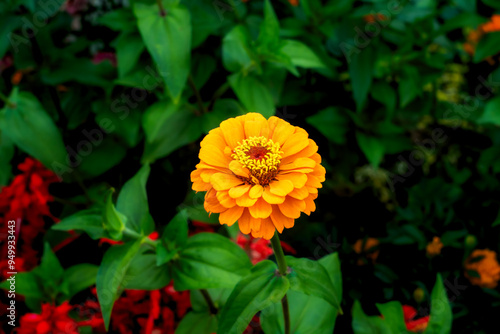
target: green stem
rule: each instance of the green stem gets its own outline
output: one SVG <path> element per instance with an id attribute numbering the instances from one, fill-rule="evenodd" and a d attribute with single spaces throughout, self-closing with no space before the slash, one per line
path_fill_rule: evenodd
<path id="1" fill-rule="evenodd" d="M 214 315 L 218 313 L 218 309 L 213 302 L 207 290 L 205 289 L 200 289 L 200 291 L 206 302 L 209 308 L 210 312 L 210 313 Z"/>
<path id="2" fill-rule="evenodd" d="M 237 19 L 238 22 L 241 22 L 242 18 L 240 14 L 234 1 L 232 0 L 230 0 L 228 1 L 230 6 L 234 9 L 235 15 Z"/>
<path id="3" fill-rule="evenodd" d="M 282 247 L 280 241 L 279 236 L 276 230 L 275 233 L 271 240 L 271 242 L 274 252 L 276 260 L 278 264 L 279 273 L 283 276 L 286 276 L 288 273 L 288 268 Z M 285 328 L 285 334 L 290 334 L 290 320 L 288 300 L 286 294 L 285 295 L 282 300 L 282 304 L 284 320 Z"/>
<path id="4" fill-rule="evenodd" d="M 163 6 L 162 0 L 157 0 L 157 3 L 160 10 L 160 14 L 162 17 L 166 16 L 166 12 Z"/>
<path id="5" fill-rule="evenodd" d="M 282 276 L 286 276 L 287 274 L 288 269 L 284 255 L 284 254 L 277 231 L 275 231 L 275 233 L 271 240 L 272 245 L 275 255 L 278 266 L 279 271 Z"/>
<path id="6" fill-rule="evenodd" d="M 141 242 L 147 244 L 151 246 L 155 249 L 158 242 L 157 240 L 153 240 L 148 237 L 138 233 L 137 232 L 126 227 L 125 227 L 123 231 L 123 235 L 133 239 L 141 239 Z"/>
<path id="7" fill-rule="evenodd" d="M 199 92 L 191 75 L 189 75 L 188 78 L 188 82 L 196 97 L 199 108 L 202 113 L 207 113 L 208 111 L 204 105 L 203 106 L 203 101 Z"/>

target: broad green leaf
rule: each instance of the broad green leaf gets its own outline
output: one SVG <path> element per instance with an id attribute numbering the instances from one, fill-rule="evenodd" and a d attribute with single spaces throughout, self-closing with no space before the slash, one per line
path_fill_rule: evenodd
<path id="1" fill-rule="evenodd" d="M 116 50 L 117 64 L 118 69 L 119 77 L 122 78 L 132 70 L 137 64 L 140 56 L 144 50 L 145 46 L 143 41 L 140 35 L 136 33 L 121 33 L 117 39 L 113 42 Z"/>
<path id="2" fill-rule="evenodd" d="M 400 80 L 398 89 L 400 100 L 400 107 L 403 108 L 415 99 L 420 93 L 422 89 L 420 81 L 420 75 L 419 71 L 416 67 L 412 66 L 407 66 L 403 68 Z"/>
<path id="3" fill-rule="evenodd" d="M 388 120 L 392 119 L 396 106 L 397 98 L 395 90 L 386 82 L 380 81 L 373 84 L 371 91 L 371 95 L 373 99 L 377 101 L 386 106 L 387 109 L 386 114 L 386 119 Z"/>
<path id="4" fill-rule="evenodd" d="M 476 48 L 474 55 L 474 62 L 477 63 L 483 61 L 485 58 L 496 55 L 500 50 L 500 32 L 491 32 L 482 37 L 479 42 Z"/>
<path id="5" fill-rule="evenodd" d="M 173 262 L 172 267 L 173 272 L 174 286 L 177 291 L 192 289 L 223 288 L 232 288 L 241 278 L 247 274 L 252 265 L 247 255 L 242 249 L 229 239 L 217 234 L 211 233 L 200 233 L 189 238 L 187 243 L 179 254 L 179 258 Z"/>
<path id="6" fill-rule="evenodd" d="M 65 300 L 72 298 L 75 294 L 95 284 L 98 270 L 98 266 L 91 264 L 87 263 L 83 263 L 72 266 L 65 270 L 63 280 L 61 284 L 62 288 L 67 290 L 67 295 L 65 296 Z"/>
<path id="7" fill-rule="evenodd" d="M 215 307 L 219 310 L 224 306 L 232 291 L 232 289 L 217 288 L 215 289 L 208 289 L 206 290 L 212 300 Z M 192 307 L 195 312 L 202 312 L 209 313 L 210 311 L 209 307 L 205 299 L 202 294 L 199 290 L 191 290 L 190 293 L 190 298 Z"/>
<path id="8" fill-rule="evenodd" d="M 287 278 L 276 274 L 277 270 L 277 265 L 270 261 L 266 260 L 257 264 L 252 270 L 250 274 L 242 279 L 235 287 L 222 310 L 220 317 L 219 327 L 217 331 L 218 334 L 240 334 L 246 329 L 252 318 L 256 313 L 277 302 L 281 301 L 288 290 L 290 283 Z"/>
<path id="9" fill-rule="evenodd" d="M 70 216 L 64 218 L 58 223 L 51 226 L 52 230 L 67 231 L 75 230 L 86 232 L 93 240 L 109 237 L 104 229 L 103 218 L 102 210 L 96 209 L 89 209 L 80 211 Z"/>
<path id="10" fill-rule="evenodd" d="M 191 311 L 183 317 L 175 331 L 176 334 L 210 334 L 214 333 L 217 329 L 217 325 L 218 321 L 216 316 L 209 313 L 203 312 L 197 312 Z"/>
<path id="11" fill-rule="evenodd" d="M 143 116 L 142 124 L 146 137 L 145 149 L 142 159 L 143 163 L 153 162 L 159 158 L 165 157 L 177 149 L 198 139 L 202 133 L 202 123 L 200 117 L 196 117 L 189 111 L 166 101 L 160 101 L 148 108 Z"/>
<path id="12" fill-rule="evenodd" d="M 134 30 L 137 25 L 136 18 L 130 10 L 130 8 L 118 8 L 108 12 L 101 16 L 97 19 L 97 23 L 101 24 L 115 31 L 127 31 Z"/>
<path id="13" fill-rule="evenodd" d="M 323 62 L 308 46 L 301 42 L 294 40 L 283 40 L 280 51 L 282 53 L 289 57 L 293 65 L 300 67 L 306 68 L 321 69 L 329 69 Z"/>
<path id="14" fill-rule="evenodd" d="M 175 103 L 179 102 L 181 93 L 186 83 L 190 70 L 191 40 L 191 21 L 189 11 L 177 4 L 173 4 L 165 8 L 166 14 L 162 14 L 157 4 L 148 5 L 141 3 L 134 3 L 134 13 L 138 21 L 138 27 L 147 48 L 152 57 L 159 69 L 160 74 L 163 78 L 167 87 L 167 91 Z"/>
<path id="15" fill-rule="evenodd" d="M 112 310 L 115 301 L 119 296 L 121 294 L 128 267 L 141 246 L 141 241 L 137 240 L 136 242 L 113 246 L 105 253 L 97 274 L 96 283 L 98 300 L 101 307 L 102 315 L 106 329 L 108 329 Z"/>
<path id="16" fill-rule="evenodd" d="M 119 194 L 116 205 L 116 210 L 127 217 L 126 223 L 126 227 L 135 231 L 141 234 L 148 235 L 154 231 L 154 226 L 149 218 L 149 208 L 148 199 L 146 191 L 146 185 L 150 172 L 150 167 L 147 163 L 138 171 L 136 175 L 126 182 L 122 188 Z"/>
<path id="17" fill-rule="evenodd" d="M 216 3 L 209 1 L 196 1 L 184 0 L 180 2 L 185 6 L 186 6 L 191 14 L 192 34 L 192 47 L 193 49 L 197 47 L 205 41 L 209 35 L 217 34 L 220 27 L 226 23 L 220 16 L 218 12 L 219 6 L 230 6 L 226 3 Z M 224 11 L 224 7 L 220 9 Z"/>
<path id="18" fill-rule="evenodd" d="M 479 124 L 493 124 L 499 126 L 500 126 L 500 96 L 497 96 L 488 101 L 484 109 L 483 113 L 476 122 Z"/>
<path id="19" fill-rule="evenodd" d="M 29 272 L 21 272 L 15 275 L 15 281 L 14 285 L 12 289 L 17 294 L 24 296 L 25 298 L 29 298 L 34 299 L 40 301 L 47 299 L 40 279 L 33 271 Z M 7 290 L 7 294 L 11 288 L 11 282 L 14 282 L 14 280 L 9 280 L 12 276 L 6 280 L 0 283 L 0 288 Z"/>
<path id="20" fill-rule="evenodd" d="M 251 75 L 245 76 L 240 72 L 229 76 L 228 80 L 233 90 L 241 102 L 249 112 L 256 112 L 260 113 L 267 118 L 274 115 L 274 102 L 268 88 L 257 78 Z"/>
<path id="21" fill-rule="evenodd" d="M 64 270 L 55 254 L 48 243 L 44 243 L 44 250 L 40 265 L 37 269 L 37 274 L 42 278 L 46 280 L 45 284 L 51 283 L 58 284 L 61 279 L 63 278 Z"/>
<path id="22" fill-rule="evenodd" d="M 115 240 L 121 240 L 125 226 L 127 221 L 127 217 L 117 211 L 112 201 L 112 195 L 115 189 L 110 189 L 108 193 L 107 200 L 103 212 L 104 223 L 104 227 L 108 232 L 111 237 Z"/>
<path id="23" fill-rule="evenodd" d="M 390 329 L 394 333 L 406 333 L 406 325 L 404 321 L 404 317 L 403 310 L 401 303 L 397 301 L 392 301 L 387 303 L 381 304 L 376 304 L 376 305 L 380 312 L 383 318 L 385 323 Z"/>
<path id="24" fill-rule="evenodd" d="M 91 154 L 85 154 L 71 150 L 70 154 L 72 161 L 77 161 L 78 169 L 85 178 L 93 178 L 102 174 L 120 163 L 126 155 L 126 150 L 123 146 L 119 144 L 112 137 L 106 137 L 103 141 L 98 144 L 91 143 L 87 140 L 87 146 L 90 145 L 91 149 Z"/>
<path id="25" fill-rule="evenodd" d="M 188 218 L 186 210 L 182 210 L 171 220 L 164 230 L 162 236 L 159 241 L 157 245 L 157 264 L 160 265 L 165 263 L 169 261 L 180 249 L 186 245 L 188 238 L 188 224 L 187 220 Z"/>
<path id="26" fill-rule="evenodd" d="M 2 59 L 9 48 L 10 47 L 17 44 L 12 42 L 12 38 L 13 39 L 17 38 L 10 34 L 15 30 L 22 25 L 23 21 L 22 21 L 21 17 L 15 16 L 11 14 L 5 14 L 0 16 L 0 22 L 2 22 L 0 29 L 0 59 Z M 15 46 L 13 52 L 17 52 Z M 20 36 L 19 38 L 25 38 Z M 26 42 L 29 43 L 29 41 Z"/>
<path id="27" fill-rule="evenodd" d="M 272 6 L 270 0 L 265 0 L 264 5 L 264 19 L 260 26 L 260 32 L 257 41 L 258 47 L 266 51 L 274 51 L 279 45 L 279 39 L 280 25 Z"/>
<path id="28" fill-rule="evenodd" d="M 340 302 L 342 299 L 342 277 L 340 265 L 340 261 L 337 253 L 333 253 L 323 257 L 317 261 L 325 268 L 325 269 L 329 277 L 335 291 L 335 294 Z"/>
<path id="29" fill-rule="evenodd" d="M 289 304 L 291 334 L 307 334 L 311 333 L 318 334 L 331 334 L 334 328 L 337 315 L 337 309 L 321 298 L 294 291 L 288 291 L 287 296 Z M 278 302 L 262 310 L 260 317 L 261 324 L 265 333 L 284 333 L 284 323 L 283 312 L 281 302 Z"/>
<path id="30" fill-rule="evenodd" d="M 14 145 L 11 139 L 0 129 L 0 187 L 7 185 L 9 180 L 12 175 L 12 168 L 10 162 L 14 154 Z"/>
<path id="31" fill-rule="evenodd" d="M 123 288 L 127 289 L 142 290 L 155 290 L 160 289 L 166 286 L 170 283 L 171 279 L 168 267 L 164 265 L 160 266 L 156 266 L 156 254 L 152 253 L 145 253 L 150 250 L 149 246 L 143 246 L 141 251 L 133 258 L 127 270 L 127 272 L 124 278 Z"/>
<path id="32" fill-rule="evenodd" d="M 373 77 L 372 73 L 373 69 L 374 57 L 375 56 L 371 48 L 367 47 L 368 48 L 362 49 L 359 53 L 353 54 L 349 63 L 349 72 L 351 79 L 351 83 L 353 92 L 353 96 L 356 103 L 357 112 L 361 110 L 365 104 L 368 93 L 370 89 Z"/>
<path id="33" fill-rule="evenodd" d="M 229 72 L 237 72 L 243 69 L 247 69 L 254 63 L 253 58 L 254 58 L 251 46 L 250 47 L 251 38 L 246 28 L 241 25 L 237 25 L 228 33 L 224 36 L 222 47 L 222 58 L 224 66 Z"/>
<path id="34" fill-rule="evenodd" d="M 347 118 L 341 111 L 338 107 L 330 107 L 320 111 L 316 114 L 307 118 L 306 121 L 313 126 L 318 130 L 326 137 L 333 142 L 337 144 L 341 144 L 345 143 L 345 135 L 348 129 L 349 120 Z"/>
<path id="35" fill-rule="evenodd" d="M 363 311 L 359 302 L 356 300 L 353 305 L 352 314 L 353 319 L 352 322 L 352 328 L 355 334 L 397 334 L 392 332 L 385 321 L 379 316 L 367 316 Z"/>
<path id="36" fill-rule="evenodd" d="M 212 111 L 203 115 L 203 129 L 204 133 L 207 133 L 214 128 L 219 127 L 221 122 L 229 118 L 238 116 L 246 114 L 246 111 L 242 107 L 236 100 L 232 99 L 218 99 L 214 104 Z"/>
<path id="37" fill-rule="evenodd" d="M 323 299 L 340 311 L 340 299 L 336 294 L 337 289 L 333 286 L 333 282 L 329 274 L 323 265 L 316 261 L 304 258 L 297 258 L 290 256 L 286 256 L 287 264 L 291 267 L 292 271 L 287 277 L 290 282 L 290 289 L 296 291 L 301 292 L 308 295 L 312 295 Z"/>
<path id="38" fill-rule="evenodd" d="M 365 134 L 361 132 L 356 132 L 356 137 L 359 145 L 366 157 L 373 167 L 377 168 L 380 164 L 384 156 L 385 152 L 385 147 L 381 141 L 376 137 L 370 136 Z"/>
<path id="39" fill-rule="evenodd" d="M 48 168 L 53 168 L 55 163 L 61 163 L 65 165 L 67 154 L 62 138 L 61 133 L 36 97 L 30 93 L 26 92 L 19 92 L 17 86 L 8 98 L 12 105 L 8 104 L 0 111 L 0 130 L 14 142 L 19 148 L 40 161 Z"/>
<path id="40" fill-rule="evenodd" d="M 427 328 L 424 334 L 448 334 L 451 332 L 453 316 L 448 298 L 445 287 L 444 287 L 442 278 L 440 274 L 438 274 L 434 287 L 431 293 L 431 307 L 429 320 Z"/>

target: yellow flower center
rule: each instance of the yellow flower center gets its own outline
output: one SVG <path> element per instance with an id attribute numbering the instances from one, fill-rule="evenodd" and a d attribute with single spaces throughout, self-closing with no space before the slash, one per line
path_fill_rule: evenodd
<path id="1" fill-rule="evenodd" d="M 243 140 L 233 151 L 232 158 L 240 162 L 245 167 L 249 169 L 251 174 L 246 181 L 252 184 L 268 185 L 276 176 L 278 172 L 278 168 L 281 162 L 281 158 L 280 143 L 275 143 L 270 139 L 261 136 L 259 137 L 253 137 Z"/>

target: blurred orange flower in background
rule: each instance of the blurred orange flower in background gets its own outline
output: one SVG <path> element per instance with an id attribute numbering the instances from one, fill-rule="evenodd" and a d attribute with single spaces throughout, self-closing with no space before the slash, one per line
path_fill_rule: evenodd
<path id="1" fill-rule="evenodd" d="M 486 288 L 495 289 L 500 279 L 500 266 L 496 257 L 496 252 L 486 249 L 475 249 L 467 259 L 464 264 L 465 270 L 465 276 L 470 280 L 471 284 Z M 472 273 L 477 272 L 477 276 Z"/>
<path id="2" fill-rule="evenodd" d="M 380 252 L 378 247 L 379 245 L 379 240 L 375 238 L 369 238 L 365 239 L 361 239 L 357 240 L 353 247 L 354 251 L 358 254 L 364 254 L 367 259 L 370 259 L 373 264 L 376 260 Z M 364 259 L 358 259 L 357 264 L 362 265 L 366 264 L 366 260 L 365 262 Z"/>
<path id="3" fill-rule="evenodd" d="M 258 113 L 251 113 L 223 121 L 218 128 L 214 129 L 202 140 L 199 154 L 200 162 L 191 174 L 192 188 L 196 191 L 206 191 L 204 206 L 207 213 L 220 213 L 219 222 L 230 226 L 238 220 L 240 229 L 243 234 L 251 233 L 254 238 L 262 237 L 268 240 L 272 238 L 276 230 L 282 234 L 284 228 L 294 227 L 294 221 L 303 212 L 308 215 L 316 209 L 314 201 L 318 195 L 318 188 L 322 187 L 326 171 L 321 164 L 321 158 L 317 151 L 318 147 L 305 130 L 291 125 L 280 118 L 272 117 L 268 120 Z"/>
<path id="4" fill-rule="evenodd" d="M 443 247 L 444 246 L 439 237 L 435 236 L 434 237 L 432 241 L 433 242 L 428 243 L 426 247 L 426 252 L 429 257 L 433 257 L 440 254 Z"/>
<path id="5" fill-rule="evenodd" d="M 464 50 L 472 56 L 475 52 L 477 45 L 484 34 L 489 33 L 500 31 L 500 15 L 496 14 L 491 16 L 491 21 L 490 21 L 479 26 L 477 30 L 473 30 L 468 34 L 466 43 L 464 43 Z"/>

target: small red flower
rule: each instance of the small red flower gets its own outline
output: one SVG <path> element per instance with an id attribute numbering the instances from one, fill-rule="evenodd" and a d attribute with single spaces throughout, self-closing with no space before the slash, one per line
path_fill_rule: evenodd
<path id="1" fill-rule="evenodd" d="M 408 331 L 416 333 L 420 333 L 424 331 L 427 327 L 429 320 L 429 316 L 425 316 L 414 320 L 418 313 L 416 309 L 414 307 L 407 305 L 403 305 L 404 320 Z"/>
<path id="2" fill-rule="evenodd" d="M 107 60 L 108 61 L 112 64 L 113 68 L 117 66 L 117 61 L 116 54 L 112 52 L 97 52 L 99 53 L 95 54 L 92 60 L 92 61 L 94 64 L 98 64 L 102 62 Z"/>
<path id="3" fill-rule="evenodd" d="M 20 320 L 20 327 L 16 329 L 18 334 L 78 334 L 78 325 L 75 320 L 71 319 L 67 313 L 73 309 L 67 301 L 59 306 L 55 306 L 50 304 L 42 304 L 42 314 L 29 313 L 22 316 Z"/>

